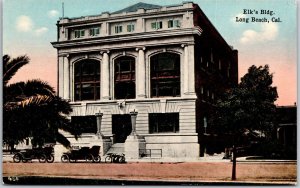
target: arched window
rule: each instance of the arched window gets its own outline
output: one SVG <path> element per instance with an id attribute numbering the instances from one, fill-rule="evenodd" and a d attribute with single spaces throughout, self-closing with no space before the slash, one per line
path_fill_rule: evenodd
<path id="1" fill-rule="evenodd" d="M 136 88 L 135 83 L 135 58 L 128 56 L 123 56 L 121 57 L 120 57 L 115 60 L 115 64 L 114 71 L 115 71 L 114 78 L 115 83 L 114 92 L 115 99 L 130 99 L 135 98 L 135 93 L 136 95 L 135 88 Z"/>
<path id="2" fill-rule="evenodd" d="M 86 59 L 88 60 L 83 60 L 79 62 L 75 63 L 74 85 L 75 95 L 74 97 L 75 101 L 82 100 L 95 100 L 100 99 L 100 62 L 96 60 Z"/>
<path id="3" fill-rule="evenodd" d="M 166 52 L 167 53 L 162 53 L 155 55 L 150 59 L 151 69 L 151 97 L 170 96 L 177 97 L 175 96 L 180 96 L 180 55 L 174 53 L 170 53 Z"/>

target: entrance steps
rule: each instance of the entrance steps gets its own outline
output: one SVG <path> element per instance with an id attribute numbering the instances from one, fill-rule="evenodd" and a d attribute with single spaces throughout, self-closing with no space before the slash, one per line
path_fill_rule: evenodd
<path id="1" fill-rule="evenodd" d="M 108 149 L 107 153 L 112 153 L 121 154 L 125 152 L 124 147 L 124 143 L 117 143 L 113 144 L 109 150 Z"/>

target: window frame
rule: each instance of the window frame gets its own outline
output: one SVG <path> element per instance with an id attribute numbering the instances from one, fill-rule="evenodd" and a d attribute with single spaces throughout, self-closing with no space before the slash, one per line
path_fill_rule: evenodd
<path id="1" fill-rule="evenodd" d="M 90 36 L 94 36 L 93 37 L 95 36 L 99 36 L 100 34 L 100 28 L 98 27 L 93 27 L 95 28 L 90 28 L 89 31 Z"/>
<path id="2" fill-rule="evenodd" d="M 136 98 L 136 60 L 134 57 L 128 56 L 122 56 L 115 59 L 114 64 L 114 98 L 117 99 L 132 99 Z M 127 85 L 126 89 L 130 92 L 131 90 L 132 92 L 133 93 L 129 96 L 127 95 L 124 97 L 118 95 L 119 91 L 119 87 L 125 86 Z M 122 70 L 122 68 L 124 68 L 124 64 L 127 63 L 129 63 L 129 70 Z M 129 88 L 132 87 L 134 88 Z"/>
<path id="3" fill-rule="evenodd" d="M 100 96 L 101 78 L 101 70 L 100 63 L 98 60 L 90 59 L 86 59 L 75 63 L 74 68 L 74 101 L 79 101 L 96 100 L 100 100 Z M 93 95 L 93 97 L 86 97 L 84 92 L 88 92 L 88 89 L 91 89 L 91 95 Z M 89 73 L 86 73 L 82 72 L 86 69 L 89 70 L 87 69 L 93 70 Z M 84 67 L 90 65 L 93 64 L 92 66 L 94 66 L 92 68 L 88 67 Z M 87 87 L 84 87 L 88 85 L 91 85 Z"/>
<path id="4" fill-rule="evenodd" d="M 155 55 L 150 58 L 150 90 L 151 98 L 166 97 L 180 97 L 181 95 L 181 82 L 180 55 L 175 53 L 165 52 L 164 53 L 160 53 Z M 172 58 L 169 56 L 173 56 L 171 61 L 173 65 L 171 69 L 167 69 L 166 67 L 160 66 L 160 64 L 167 64 L 162 60 L 166 59 L 170 60 Z M 164 57 L 167 53 L 168 57 Z M 173 94 L 168 94 L 168 93 L 172 93 Z"/>
<path id="5" fill-rule="evenodd" d="M 122 33 L 123 31 L 122 32 L 123 28 L 122 30 L 122 25 L 116 25 L 115 28 L 115 34 Z"/>
<path id="6" fill-rule="evenodd" d="M 74 31 L 74 38 L 84 38 L 85 34 L 85 30 L 83 29 L 77 29 L 75 30 Z"/>
<path id="7" fill-rule="evenodd" d="M 180 131 L 180 126 L 179 128 L 180 122 L 180 116 L 179 112 L 175 112 L 171 113 L 149 113 L 148 116 L 149 134 L 171 133 L 179 133 Z"/>
<path id="8" fill-rule="evenodd" d="M 71 123 L 75 128 L 76 126 L 76 130 L 83 133 L 89 133 L 96 134 L 97 132 L 97 120 L 95 115 L 88 115 L 84 116 L 71 116 Z"/>
<path id="9" fill-rule="evenodd" d="M 131 23 L 127 25 L 127 32 L 134 32 L 135 30 L 135 24 Z"/>
<path id="10" fill-rule="evenodd" d="M 161 21 L 154 21 L 156 22 L 151 22 L 151 29 L 156 30 L 164 28 L 163 27 L 163 22 Z"/>
<path id="11" fill-rule="evenodd" d="M 177 19 L 172 19 L 168 20 L 168 28 L 180 28 L 180 21 Z"/>

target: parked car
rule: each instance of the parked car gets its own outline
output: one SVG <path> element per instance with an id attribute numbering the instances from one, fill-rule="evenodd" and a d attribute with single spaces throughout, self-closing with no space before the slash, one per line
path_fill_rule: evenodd
<path id="1" fill-rule="evenodd" d="M 15 155 L 13 157 L 13 161 L 16 163 L 23 162 L 25 163 L 32 160 L 37 159 L 40 163 L 44 163 L 46 162 L 50 163 L 54 162 L 54 157 L 53 153 L 54 151 L 53 147 L 46 147 L 42 148 L 37 148 L 21 150 L 20 152 L 15 153 Z"/>
<path id="2" fill-rule="evenodd" d="M 75 148 L 74 147 L 67 152 L 63 153 L 62 157 L 61 155 L 61 160 L 63 163 L 70 162 L 76 162 L 79 160 L 84 160 L 88 162 L 96 162 L 100 163 L 101 162 L 101 158 L 99 154 L 100 152 L 100 146 L 92 146 L 91 148 L 87 147 Z"/>

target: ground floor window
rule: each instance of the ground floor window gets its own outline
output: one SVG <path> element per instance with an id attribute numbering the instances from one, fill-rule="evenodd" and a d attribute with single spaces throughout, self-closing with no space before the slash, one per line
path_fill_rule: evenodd
<path id="1" fill-rule="evenodd" d="M 71 119 L 72 124 L 77 131 L 83 133 L 97 133 L 97 123 L 96 116 L 72 116 Z"/>
<path id="2" fill-rule="evenodd" d="M 179 113 L 150 113 L 149 116 L 149 133 L 155 133 L 174 132 L 179 132 Z"/>

